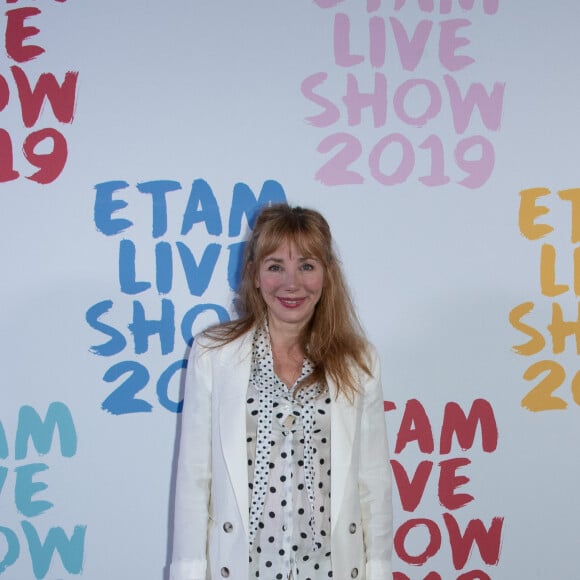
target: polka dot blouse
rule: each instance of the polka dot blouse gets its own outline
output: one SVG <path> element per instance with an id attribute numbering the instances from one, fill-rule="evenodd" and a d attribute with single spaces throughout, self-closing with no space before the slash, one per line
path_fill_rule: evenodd
<path id="1" fill-rule="evenodd" d="M 268 580 L 318 580 L 332 577 L 330 545 L 330 397 L 317 385 L 312 385 L 293 394 L 297 384 L 312 372 L 312 364 L 305 358 L 300 376 L 290 390 L 274 373 L 273 360 L 267 328 L 259 328 L 254 335 L 252 369 L 247 395 L 247 441 L 250 518 L 250 579 L 261 578 Z"/>

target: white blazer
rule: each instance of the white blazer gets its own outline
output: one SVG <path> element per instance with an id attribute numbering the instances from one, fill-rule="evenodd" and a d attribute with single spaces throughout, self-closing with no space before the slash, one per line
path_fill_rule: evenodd
<path id="1" fill-rule="evenodd" d="M 170 568 L 170 580 L 248 580 L 249 531 L 248 477 L 246 433 L 246 394 L 250 376 L 253 331 L 224 346 L 210 350 L 207 338 L 200 337 L 196 339 L 188 362 L 177 473 L 172 564 Z M 391 480 L 378 358 L 372 349 L 372 378 L 360 372 L 359 395 L 352 405 L 344 396 L 336 397 L 336 386 L 329 381 L 331 396 L 331 555 L 334 580 L 391 580 L 392 525 Z"/>

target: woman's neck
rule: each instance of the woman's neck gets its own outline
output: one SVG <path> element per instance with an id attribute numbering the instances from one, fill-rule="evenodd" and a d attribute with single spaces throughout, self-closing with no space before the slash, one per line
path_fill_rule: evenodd
<path id="1" fill-rule="evenodd" d="M 274 365 L 274 370 L 278 377 L 285 383 L 288 388 L 292 387 L 300 375 L 302 370 L 303 359 L 305 354 L 300 341 L 300 334 L 299 330 L 285 327 L 281 328 L 269 324 L 270 341 Z"/>
<path id="2" fill-rule="evenodd" d="M 302 348 L 300 338 L 302 328 L 295 325 L 287 325 L 268 320 L 268 327 L 272 349 L 279 352 L 294 353 L 298 351 L 303 356 Z"/>

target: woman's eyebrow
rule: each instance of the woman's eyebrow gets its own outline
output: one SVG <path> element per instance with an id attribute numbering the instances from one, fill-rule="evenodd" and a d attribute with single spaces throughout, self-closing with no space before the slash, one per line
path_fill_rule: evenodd
<path id="1" fill-rule="evenodd" d="M 285 260 L 282 258 L 278 258 L 273 256 L 269 256 L 269 257 L 264 258 L 263 262 L 267 262 L 270 261 L 280 263 L 281 263 Z M 298 257 L 298 261 L 302 262 L 308 260 L 319 261 L 316 257 L 306 255 L 308 256 L 302 256 Z"/>

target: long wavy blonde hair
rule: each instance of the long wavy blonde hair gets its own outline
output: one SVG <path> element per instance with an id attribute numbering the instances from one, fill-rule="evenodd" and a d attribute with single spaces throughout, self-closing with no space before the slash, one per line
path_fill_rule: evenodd
<path id="1" fill-rule="evenodd" d="M 236 305 L 240 317 L 236 320 L 209 328 L 205 333 L 215 341 L 216 346 L 224 345 L 236 339 L 267 319 L 267 307 L 255 282 L 257 270 L 264 258 L 271 254 L 284 242 L 294 243 L 304 257 L 313 257 L 323 265 L 324 273 L 322 293 L 311 319 L 302 332 L 300 343 L 314 367 L 312 374 L 298 385 L 297 390 L 315 382 L 326 387 L 327 377 L 333 380 L 339 392 L 352 400 L 357 391 L 357 370 L 370 375 L 368 345 L 354 309 L 341 268 L 333 248 L 333 243 L 329 225 L 323 216 L 315 210 L 281 204 L 275 204 L 262 209 L 256 220 L 254 228 L 245 248 L 241 280 Z"/>

